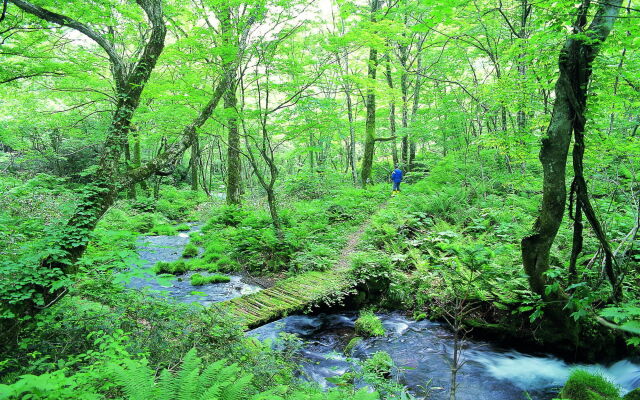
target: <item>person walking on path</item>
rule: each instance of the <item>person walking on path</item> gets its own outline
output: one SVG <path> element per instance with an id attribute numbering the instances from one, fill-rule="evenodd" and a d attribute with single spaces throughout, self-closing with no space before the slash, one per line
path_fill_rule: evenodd
<path id="1" fill-rule="evenodd" d="M 397 165 L 391 175 L 391 179 L 393 183 L 392 194 L 394 195 L 399 193 L 400 191 L 400 183 L 402 182 L 403 178 L 403 172 Z"/>

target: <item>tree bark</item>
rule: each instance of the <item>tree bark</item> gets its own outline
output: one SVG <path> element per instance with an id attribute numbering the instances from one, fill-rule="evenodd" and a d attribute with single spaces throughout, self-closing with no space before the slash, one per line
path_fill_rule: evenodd
<path id="1" fill-rule="evenodd" d="M 197 132 L 194 132 L 194 136 L 193 141 L 191 148 L 190 164 L 191 180 L 191 190 L 196 191 L 198 190 L 199 176 L 199 141 L 198 137 Z"/>
<path id="2" fill-rule="evenodd" d="M 366 100 L 366 113 L 365 136 L 364 152 L 363 157 L 361 175 L 361 180 L 364 188 L 370 181 L 375 145 L 375 121 L 376 102 L 375 89 L 376 75 L 378 63 L 377 50 L 372 46 L 369 50 L 368 73 L 369 79 Z M 371 22 L 376 22 L 376 14 L 379 8 L 379 0 L 371 0 Z"/>
<path id="3" fill-rule="evenodd" d="M 241 205 L 241 177 L 242 171 L 240 155 L 240 138 L 237 115 L 237 104 L 236 87 L 234 85 L 225 92 L 224 107 L 232 114 L 227 118 L 228 132 L 227 169 L 226 202 L 230 205 Z"/>
<path id="4" fill-rule="evenodd" d="M 600 45 L 608 36 L 617 17 L 622 0 L 611 0 L 607 3 L 599 3 L 597 11 L 590 25 L 585 31 L 587 12 L 590 4 L 590 0 L 584 0 L 578 12 L 577 20 L 574 26 L 574 33 L 585 32 L 587 39 L 572 35 L 566 40 L 559 57 L 560 75 L 555 86 L 555 98 L 552 117 L 545 136 L 542 140 L 539 158 L 543 167 L 543 196 L 540 212 L 535 222 L 532 234 L 522 239 L 521 245 L 524 268 L 528 276 L 531 289 L 545 300 L 557 300 L 557 296 L 545 293 L 546 280 L 545 273 L 549 268 L 549 260 L 550 250 L 560 226 L 565 211 L 566 191 L 566 166 L 569 147 L 576 122 L 584 128 L 584 106 L 586 102 L 588 84 L 590 80 L 592 64 L 599 51 Z"/>

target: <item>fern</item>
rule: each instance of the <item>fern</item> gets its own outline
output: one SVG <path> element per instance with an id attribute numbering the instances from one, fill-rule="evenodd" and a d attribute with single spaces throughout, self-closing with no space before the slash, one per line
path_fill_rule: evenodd
<path id="1" fill-rule="evenodd" d="M 242 377 L 238 379 L 234 382 L 226 387 L 221 396 L 221 400 L 242 400 L 246 399 L 245 393 L 249 390 L 253 376 L 254 375 L 250 374 Z"/>
<path id="2" fill-rule="evenodd" d="M 202 360 L 193 349 L 187 353 L 179 371 L 174 374 L 167 370 L 162 371 L 156 383 L 153 370 L 147 366 L 145 361 L 127 360 L 119 364 L 110 366 L 110 376 L 121 389 L 127 400 L 248 400 L 250 395 L 253 390 L 252 386 L 253 374 L 243 374 L 237 364 L 226 365 L 224 360 L 217 361 L 203 368 Z M 276 395 L 262 398 L 279 399 Z"/>
<path id="3" fill-rule="evenodd" d="M 113 381 L 122 387 L 127 399 L 132 400 L 147 400 L 149 393 L 154 392 L 154 373 L 147 365 L 137 360 L 123 360 L 121 365 L 111 365 L 107 373 L 113 377 Z"/>

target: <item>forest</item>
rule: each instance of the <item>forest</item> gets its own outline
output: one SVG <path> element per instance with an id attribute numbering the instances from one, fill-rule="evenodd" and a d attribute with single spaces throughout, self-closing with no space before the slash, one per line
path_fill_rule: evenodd
<path id="1" fill-rule="evenodd" d="M 640 400 L 640 2 L 629 0 L 0 0 L 0 399 L 369 400 L 401 399 L 466 400 Z"/>

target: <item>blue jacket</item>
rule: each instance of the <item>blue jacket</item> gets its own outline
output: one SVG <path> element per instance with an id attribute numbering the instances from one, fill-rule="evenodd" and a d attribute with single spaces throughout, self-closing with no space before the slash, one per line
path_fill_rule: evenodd
<path id="1" fill-rule="evenodd" d="M 402 182 L 403 174 L 402 170 L 398 169 L 395 169 L 391 175 L 391 177 L 392 181 L 397 183 Z"/>

